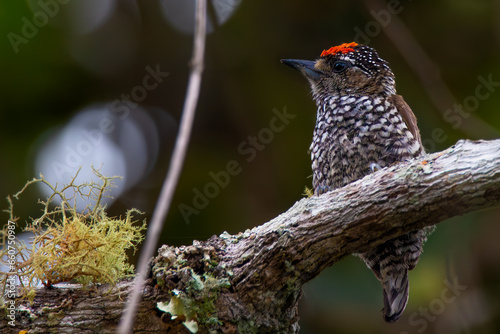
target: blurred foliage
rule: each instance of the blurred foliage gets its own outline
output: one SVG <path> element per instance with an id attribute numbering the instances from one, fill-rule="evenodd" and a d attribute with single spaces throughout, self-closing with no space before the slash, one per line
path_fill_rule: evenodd
<path id="1" fill-rule="evenodd" d="M 303 188 L 311 183 L 308 149 L 315 120 L 315 107 L 304 79 L 278 62 L 282 58 L 315 59 L 324 48 L 353 40 L 357 32 L 378 24 L 371 15 L 371 1 L 313 1 L 304 2 L 274 1 L 242 1 L 233 16 L 223 25 L 215 25 L 207 40 L 206 61 L 199 106 L 185 166 L 161 242 L 173 245 L 190 244 L 193 239 L 204 239 L 224 231 L 235 233 L 262 223 L 281 213 L 302 197 Z M 33 168 L 34 144 L 49 128 L 62 124 L 82 108 L 93 103 L 112 101 L 142 80 L 145 66 L 158 64 L 170 74 L 160 86 L 149 94 L 142 105 L 162 107 L 179 120 L 183 103 L 192 45 L 191 35 L 174 29 L 161 14 L 159 1 L 141 1 L 134 7 L 120 1 L 106 23 L 91 33 L 77 35 L 61 24 L 44 26 L 15 53 L 7 37 L 8 32 L 20 33 L 23 25 L 22 17 L 33 18 L 33 13 L 25 1 L 5 1 L 0 3 L 0 29 L 4 37 L 0 49 L 0 92 L 0 183 L 3 196 L 14 192 L 37 173 Z M 500 232 L 500 212 L 496 209 L 456 218 L 442 224 L 429 239 L 420 263 L 410 276 L 411 288 L 409 306 L 398 324 L 385 324 L 379 311 L 382 307 L 381 288 L 371 272 L 358 260 L 351 257 L 332 267 L 306 286 L 301 314 L 303 333 L 500 333 L 500 247 L 496 239 Z M 475 95 L 480 76 L 500 82 L 500 1 L 449 0 L 437 1 L 389 1 L 388 7 L 397 4 L 400 10 L 396 14 L 433 61 L 458 104 Z M 479 126 L 471 132 L 456 126 L 431 101 L 414 68 L 407 63 L 396 46 L 382 31 L 369 35 L 369 43 L 389 62 L 396 76 L 398 92 L 403 95 L 417 116 L 423 139 L 433 141 L 430 151 L 442 150 L 462 138 L 491 139 L 500 131 L 499 94 L 498 87 L 471 112 L 472 116 L 458 119 L 462 123 Z M 171 152 L 166 150 L 161 155 L 148 190 L 131 189 L 110 208 L 111 215 L 131 206 L 152 213 Z M 192 206 L 197 189 L 201 191 L 213 180 L 209 173 L 224 171 L 233 159 L 242 169 L 200 210 L 186 222 L 177 206 L 183 203 Z M 270 125 L 274 109 L 282 111 L 285 107 L 294 118 L 250 159 L 238 149 Z M 452 303 L 439 304 L 445 283 L 456 280 L 467 287 Z M 18 207 L 24 217 L 35 216 L 38 209 L 33 206 Z M 424 308 L 432 310 L 426 319 L 421 313 Z M 435 133 L 443 131 L 436 142 Z M 32 193 L 33 200 L 40 194 Z"/>

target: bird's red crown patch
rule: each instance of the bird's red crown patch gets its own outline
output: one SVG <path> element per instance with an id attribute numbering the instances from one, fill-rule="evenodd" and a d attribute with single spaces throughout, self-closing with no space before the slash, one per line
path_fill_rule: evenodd
<path id="1" fill-rule="evenodd" d="M 346 53 L 354 51 L 353 47 L 355 47 L 359 45 L 355 42 L 350 42 L 352 43 L 344 43 L 338 46 L 331 47 L 331 48 L 327 50 L 323 50 L 320 57 L 324 57 L 328 55 L 332 55 L 332 56 L 338 53 Z"/>

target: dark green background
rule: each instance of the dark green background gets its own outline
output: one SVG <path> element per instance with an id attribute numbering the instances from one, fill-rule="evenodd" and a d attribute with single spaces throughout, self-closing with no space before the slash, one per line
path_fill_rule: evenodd
<path id="1" fill-rule="evenodd" d="M 422 137 L 432 152 L 445 149 L 460 139 L 496 139 L 500 130 L 500 91 L 494 90 L 466 119 L 450 113 L 448 122 L 442 114 L 454 104 L 435 107 L 417 73 L 430 76 L 422 66 L 410 66 L 397 48 L 407 46 L 404 38 L 394 42 L 388 39 L 370 13 L 374 1 L 313 1 L 243 1 L 231 18 L 208 36 L 201 93 L 188 154 L 171 210 L 160 242 L 172 245 L 190 244 L 194 238 L 202 240 L 225 231 L 236 233 L 268 221 L 293 205 L 311 182 L 308 150 L 315 119 L 315 108 L 306 82 L 300 75 L 278 61 L 283 58 L 315 59 L 324 48 L 353 40 L 357 31 L 369 29 L 370 43 L 389 62 L 396 76 L 397 87 L 417 116 Z M 90 104 L 112 101 L 142 81 L 145 67 L 158 65 L 170 74 L 160 86 L 149 94 L 143 105 L 161 107 L 179 120 L 184 98 L 193 38 L 177 31 L 163 19 L 156 1 L 139 1 L 140 20 L 131 8 L 120 5 L 111 19 L 124 21 L 123 29 L 117 29 L 108 43 L 120 38 L 130 39 L 133 47 L 132 61 L 117 72 L 91 72 L 77 63 L 68 50 L 70 43 L 80 42 L 84 51 L 99 53 L 99 45 L 83 44 L 96 35 L 76 36 L 59 26 L 47 25 L 15 53 L 7 37 L 8 32 L 20 33 L 24 17 L 31 18 L 33 14 L 24 1 L 2 1 L 0 8 L 0 197 L 15 193 L 33 176 L 33 143 L 50 127 L 64 124 L 79 110 Z M 382 297 L 380 285 L 361 261 L 351 256 L 328 269 L 305 287 L 301 313 L 302 333 L 500 333 L 500 211 L 496 209 L 454 218 L 440 225 L 428 242 L 419 264 L 410 276 L 411 288 L 409 305 L 398 324 L 385 324 L 381 317 Z M 436 66 L 442 80 L 448 87 L 458 104 L 475 94 L 479 76 L 500 82 L 500 2 L 467 0 L 427 1 L 407 1 L 390 3 L 399 12 L 392 17 L 402 21 Z M 211 179 L 208 173 L 224 170 L 230 160 L 238 161 L 242 169 L 199 214 L 191 217 L 189 225 L 184 221 L 178 207 L 182 203 L 192 206 L 193 188 L 202 189 Z M 281 110 L 285 107 L 295 118 L 248 163 L 238 146 L 270 125 L 274 108 Z M 112 215 L 122 214 L 128 207 L 135 206 L 151 214 L 163 179 L 157 178 L 157 186 L 144 193 L 141 204 L 119 200 L 109 209 Z M 39 195 L 31 192 L 18 204 L 16 212 L 23 220 L 39 215 L 39 209 L 33 204 Z M 452 293 L 446 292 L 446 280 L 466 286 L 450 303 L 442 301 Z M 171 151 L 164 151 L 161 157 L 164 166 L 169 161 Z"/>

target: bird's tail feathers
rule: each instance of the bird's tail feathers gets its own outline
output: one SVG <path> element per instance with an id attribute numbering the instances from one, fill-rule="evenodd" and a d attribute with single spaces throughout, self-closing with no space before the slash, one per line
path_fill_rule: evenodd
<path id="1" fill-rule="evenodd" d="M 383 315 L 386 322 L 396 322 L 402 314 L 406 306 L 409 296 L 409 292 L 408 269 L 405 268 L 401 270 L 392 270 L 382 275 L 383 298 L 384 306 Z"/>

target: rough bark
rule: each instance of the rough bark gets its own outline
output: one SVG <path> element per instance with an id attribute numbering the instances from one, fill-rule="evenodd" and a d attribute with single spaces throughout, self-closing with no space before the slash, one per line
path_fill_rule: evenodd
<path id="1" fill-rule="evenodd" d="M 452 217 L 498 205 L 500 201 L 500 140 L 490 141 L 461 141 L 447 150 L 387 168 L 332 192 L 300 200 L 286 212 L 266 223 L 237 235 L 221 234 L 203 242 L 196 241 L 190 246 L 175 247 L 163 246 L 152 262 L 152 272 L 146 283 L 134 331 L 138 333 L 189 333 L 182 321 L 190 321 L 198 326 L 198 333 L 298 333 L 297 305 L 301 292 L 301 286 L 316 276 L 324 269 L 349 254 L 362 252 L 387 240 L 415 229 L 433 225 Z M 132 282 L 122 282 L 115 288 L 104 286 L 90 289 L 68 288 L 39 289 L 33 305 L 19 301 L 16 319 L 16 330 L 24 329 L 39 333 L 57 332 L 62 333 L 112 333 L 118 322 Z M 1 321 L 0 332 L 7 332 L 8 326 Z M 171 320 L 171 313 L 178 315 Z"/>

